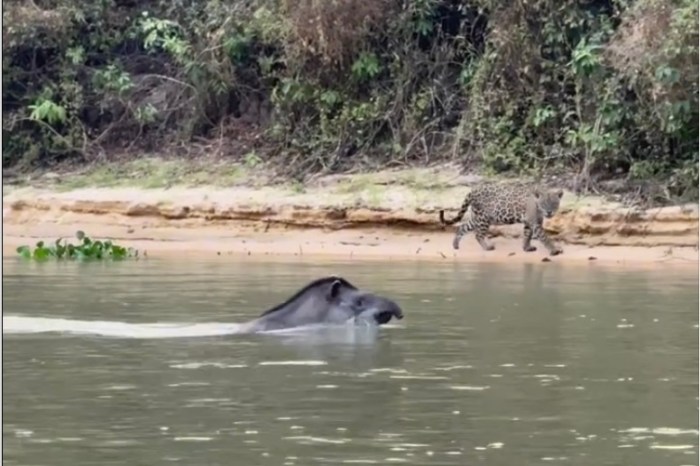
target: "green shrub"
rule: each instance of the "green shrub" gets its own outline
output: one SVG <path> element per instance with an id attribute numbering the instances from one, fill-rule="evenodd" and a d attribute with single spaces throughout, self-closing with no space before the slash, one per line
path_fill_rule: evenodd
<path id="1" fill-rule="evenodd" d="M 576 174 L 576 186 L 586 190 L 609 178 L 649 177 L 665 184 L 671 197 L 696 197 L 698 146 L 698 4 L 693 0 L 608 0 L 600 2 L 533 0 L 529 2 L 421 0 L 285 0 L 223 1 L 165 0 L 130 2 L 119 0 L 53 0 L 42 10 L 21 1 L 6 1 L 3 16 L 3 164 L 39 164 L 64 159 L 89 160 L 97 152 L 197 147 L 190 142 L 231 139 L 229 156 L 242 158 L 251 153 L 293 175 L 391 164 L 424 163 L 453 159 L 467 166 L 512 175 L 562 170 Z"/>
<path id="2" fill-rule="evenodd" d="M 29 246 L 25 245 L 18 247 L 16 251 L 22 258 L 31 259 L 38 261 L 44 261 L 49 259 L 86 261 L 87 260 L 121 260 L 133 257 L 138 257 L 138 251 L 131 248 L 126 248 L 113 243 L 108 240 L 105 241 L 93 240 L 85 235 L 83 231 L 77 231 L 76 236 L 79 241 L 79 244 L 73 244 L 63 241 L 63 238 L 57 239 L 54 244 L 46 244 L 42 241 L 36 242 L 36 247 L 32 250 Z"/>

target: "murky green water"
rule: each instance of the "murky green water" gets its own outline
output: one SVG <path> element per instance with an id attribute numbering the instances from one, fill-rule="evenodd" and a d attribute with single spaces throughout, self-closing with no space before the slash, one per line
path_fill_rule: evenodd
<path id="1" fill-rule="evenodd" d="M 660 269 L 656 272 L 591 267 L 563 267 L 555 264 L 515 265 L 396 263 L 238 263 L 223 257 L 207 262 L 154 261 L 116 264 L 27 264 L 4 260 L 3 463 L 7 465 L 150 465 L 172 463 L 188 465 L 303 465 L 344 463 L 438 465 L 490 464 L 495 465 L 565 464 L 586 465 L 689 465 L 698 463 L 698 273 Z M 348 334 L 320 337 L 215 335 L 228 331 L 225 323 L 243 322 L 288 297 L 309 280 L 334 273 L 395 298 L 403 307 L 407 317 L 376 335 Z M 69 328 L 75 320 L 94 321 L 94 334 L 30 333 L 56 321 Z M 211 336 L 178 338 L 149 324 L 182 322 L 182 330 Z M 16 333 L 7 325 L 12 316 L 45 317 L 52 320 L 22 320 L 25 333 Z"/>

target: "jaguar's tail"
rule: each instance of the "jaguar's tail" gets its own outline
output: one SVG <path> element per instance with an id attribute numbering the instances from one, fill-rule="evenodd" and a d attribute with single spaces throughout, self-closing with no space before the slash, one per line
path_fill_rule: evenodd
<path id="1" fill-rule="evenodd" d="M 459 211 L 455 217 L 450 220 L 445 220 L 444 210 L 440 210 L 439 214 L 439 218 L 442 225 L 451 225 L 461 220 L 468 209 L 471 202 L 471 193 L 465 197 L 463 202 Z"/>

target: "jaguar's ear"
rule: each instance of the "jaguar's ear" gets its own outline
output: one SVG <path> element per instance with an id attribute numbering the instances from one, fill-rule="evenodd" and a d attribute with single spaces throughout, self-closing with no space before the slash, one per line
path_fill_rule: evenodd
<path id="1" fill-rule="evenodd" d="M 557 197 L 561 199 L 563 196 L 563 189 L 562 191 L 561 189 L 556 192 Z"/>
<path id="2" fill-rule="evenodd" d="M 537 199 L 539 199 L 541 195 L 539 188 L 534 188 L 532 192 L 533 196 Z"/>

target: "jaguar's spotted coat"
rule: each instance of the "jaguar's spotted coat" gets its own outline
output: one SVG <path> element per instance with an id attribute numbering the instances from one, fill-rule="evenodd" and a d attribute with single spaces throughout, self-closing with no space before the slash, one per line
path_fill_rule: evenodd
<path id="1" fill-rule="evenodd" d="M 527 252 L 535 251 L 537 247 L 530 245 L 533 237 L 541 241 L 549 251 L 550 255 L 556 255 L 563 252 L 561 248 L 555 246 L 542 227 L 544 217 L 550 218 L 558 211 L 563 190 L 543 190 L 539 188 L 518 183 L 494 183 L 479 186 L 475 188 L 466 196 L 456 217 L 450 220 L 445 220 L 443 209 L 439 213 L 441 224 L 446 225 L 452 225 L 462 219 L 471 205 L 471 212 L 457 230 L 453 242 L 453 249 L 459 249 L 459 244 L 463 236 L 470 231 L 474 231 L 477 240 L 483 249 L 489 251 L 495 249 L 493 245 L 486 241 L 486 236 L 490 225 L 509 225 L 519 223 L 524 223 L 523 238 L 523 250 Z"/>

